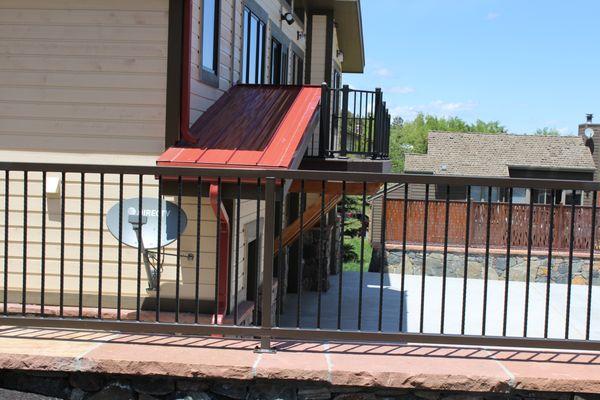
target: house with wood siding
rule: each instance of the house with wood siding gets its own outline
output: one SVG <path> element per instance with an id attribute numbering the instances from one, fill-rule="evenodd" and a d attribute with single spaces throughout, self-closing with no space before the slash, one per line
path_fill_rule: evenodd
<path id="1" fill-rule="evenodd" d="M 527 178 L 569 180 L 594 180 L 597 174 L 598 166 L 589 138 L 584 137 L 584 130 L 592 124 L 580 125 L 580 136 L 555 136 L 465 133 L 457 132 L 429 132 L 428 137 L 428 149 L 426 154 L 406 154 L 405 163 L 405 174 L 422 174 L 438 176 L 453 176 L 499 178 Z M 590 205 L 592 201 L 592 192 L 583 192 L 553 191 L 546 189 L 515 188 L 511 190 L 499 187 L 461 186 L 410 184 L 390 187 L 386 194 L 386 199 L 391 201 L 402 200 L 443 202 L 447 200 L 454 202 L 465 202 L 468 198 L 473 202 L 486 202 L 490 200 L 495 203 L 531 204 L 583 205 Z M 371 241 L 376 251 L 381 247 L 382 216 L 383 210 L 383 193 L 381 189 L 370 201 L 371 207 L 370 229 Z M 391 221 L 391 223 L 400 226 L 402 221 Z"/>
<path id="2" fill-rule="evenodd" d="M 12 304 L 24 299 L 27 303 L 66 307 L 113 307 L 155 309 L 158 290 L 162 297 L 161 308 L 201 311 L 209 320 L 220 321 L 239 310 L 248 319 L 258 299 L 257 262 L 274 254 L 263 254 L 259 231 L 264 215 L 264 201 L 252 197 L 266 183 L 245 187 L 238 197 L 236 182 L 193 181 L 148 175 L 80 173 L 68 165 L 179 166 L 194 168 L 381 170 L 388 169 L 386 138 L 370 136 L 368 160 L 337 158 L 340 142 L 336 119 L 341 115 L 339 97 L 358 95 L 343 84 L 343 72 L 362 73 L 365 62 L 360 0 L 7 0 L 0 3 L 0 160 L 7 163 L 31 162 L 61 165 L 49 173 L 4 171 L 0 179 L 0 196 L 3 200 L 0 240 L 7 245 L 0 258 L 3 293 Z M 187 224 L 168 246 L 154 254 L 162 279 L 159 287 L 153 286 L 151 275 L 140 274 L 140 246 L 126 246 L 109 231 L 106 213 L 128 199 L 157 198 L 177 204 L 187 218 Z M 284 229 L 323 198 L 319 190 L 303 194 L 303 200 L 287 186 L 278 202 L 285 214 Z M 374 90 L 364 119 L 377 119 L 378 136 L 389 134 L 389 114 Z M 308 231 L 320 222 L 335 230 L 335 198 L 328 198 L 326 218 L 301 227 Z M 297 243 L 288 240 L 278 256 L 291 266 Z M 19 284 L 26 274 L 27 298 Z M 280 232 L 280 237 L 299 237 L 295 232 Z M 98 300 L 97 286 L 103 288 L 102 305 Z M 96 255 L 102 256 L 100 272 Z M 279 279 L 280 288 L 289 286 Z M 135 211 L 141 216 L 144 206 Z"/>

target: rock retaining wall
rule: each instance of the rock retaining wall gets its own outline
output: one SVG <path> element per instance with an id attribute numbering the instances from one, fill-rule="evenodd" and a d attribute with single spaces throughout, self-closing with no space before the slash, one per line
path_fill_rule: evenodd
<path id="1" fill-rule="evenodd" d="M 569 270 L 569 258 L 562 256 L 553 256 L 550 276 L 553 283 L 567 283 Z M 546 282 L 548 275 L 548 256 L 532 256 L 530 266 L 530 282 Z M 585 258 L 574 257 L 572 264 L 572 277 L 571 282 L 574 284 L 587 285 L 589 276 L 589 259 Z M 506 276 L 506 255 L 490 254 L 488 276 L 489 280 L 504 280 Z M 525 281 L 527 274 L 527 257 L 520 255 L 511 255 L 509 278 L 512 281 Z M 449 252 L 447 256 L 447 277 L 464 277 L 464 252 Z M 422 275 L 423 251 L 407 250 L 405 260 L 405 273 L 409 275 Z M 444 263 L 442 251 L 432 251 L 427 253 L 426 274 L 430 276 L 442 276 Z M 483 279 L 485 275 L 485 254 L 470 254 L 468 264 L 468 278 Z M 386 271 L 392 273 L 402 273 L 402 249 L 391 249 L 386 251 Z M 593 270 L 593 285 L 600 285 L 600 260 L 595 260 Z"/>
<path id="2" fill-rule="evenodd" d="M 94 374 L 49 372 L 0 371 L 0 399 L 23 400 L 53 400 L 57 399 L 74 400 L 258 400 L 488 400 L 503 400 L 507 399 L 524 400 L 542 399 L 549 400 L 595 400 L 600 398 L 596 395 L 580 395 L 568 393 L 530 392 L 498 393 L 464 393 L 448 391 L 390 390 L 379 388 L 357 387 L 340 387 L 292 382 L 261 380 L 246 382 L 232 380 L 212 381 L 188 379 L 184 380 L 172 378 L 160 377 L 148 378 Z"/>

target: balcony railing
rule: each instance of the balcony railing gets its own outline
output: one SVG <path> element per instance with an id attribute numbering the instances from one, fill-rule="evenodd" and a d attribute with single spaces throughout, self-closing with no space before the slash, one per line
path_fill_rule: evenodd
<path id="1" fill-rule="evenodd" d="M 437 343 L 548 348 L 597 349 L 600 344 L 600 279 L 595 245 L 583 250 L 575 244 L 581 224 L 589 225 L 590 244 L 596 241 L 598 182 L 544 180 L 467 178 L 415 175 L 312 171 L 285 171 L 41 164 L 0 162 L 0 322 L 4 325 L 81 328 L 132 332 L 261 337 L 264 350 L 270 347 L 270 339 L 291 339 Z M 463 241 L 448 243 L 448 232 L 462 222 L 444 210 L 442 243 L 429 244 L 430 215 L 437 213 L 428 189 L 424 192 L 424 218 L 417 223 L 387 209 L 387 197 L 397 184 L 435 186 L 473 186 L 567 190 L 585 193 L 590 212 L 567 214 L 567 249 L 554 247 L 551 239 L 543 254 L 532 250 L 533 223 L 529 222 L 526 249 L 511 248 L 516 205 L 507 204 L 506 224 L 493 224 L 491 204 L 477 204 L 487 238 L 483 248 L 472 248 L 467 225 Z M 388 225 L 405 233 L 411 224 L 422 223 L 422 241 L 415 247 L 401 239 L 401 244 L 387 242 Z M 381 213 L 369 216 L 368 196 L 383 188 Z M 556 236 L 552 213 L 547 213 L 546 235 Z M 455 213 L 465 213 L 465 225 L 474 209 L 469 201 Z M 370 238 L 379 233 L 382 246 L 371 253 Z M 490 238 L 501 234 L 507 237 L 504 247 L 490 242 Z"/>
<path id="2" fill-rule="evenodd" d="M 352 157 L 378 159 L 387 159 L 389 155 L 389 142 L 391 118 L 381 90 L 377 89 L 373 91 L 351 89 L 347 84 L 340 88 L 329 88 L 323 84 L 322 91 L 321 109 L 329 112 L 321 112 L 320 129 L 318 137 L 313 138 L 308 155 L 312 157 L 331 158 L 335 157 L 340 158 Z"/>

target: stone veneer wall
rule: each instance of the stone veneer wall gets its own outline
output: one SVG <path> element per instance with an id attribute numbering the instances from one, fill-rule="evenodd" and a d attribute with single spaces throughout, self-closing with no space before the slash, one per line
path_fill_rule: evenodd
<path id="1" fill-rule="evenodd" d="M 555 283 L 567 283 L 569 266 L 569 258 L 564 256 L 552 256 L 551 281 Z M 548 256 L 531 256 L 530 275 L 531 282 L 546 282 L 548 274 Z M 572 284 L 588 285 L 589 269 L 589 258 L 574 257 L 572 267 Z M 489 272 L 488 279 L 493 280 L 504 280 L 506 276 L 506 255 L 489 254 Z M 527 257 L 522 255 L 511 255 L 510 264 L 510 273 L 509 277 L 511 281 L 525 281 L 527 270 Z M 447 277 L 463 277 L 464 267 L 464 252 L 449 252 L 447 256 Z M 405 273 L 409 275 L 421 275 L 423 251 L 407 250 L 405 260 Z M 485 275 L 485 254 L 469 254 L 468 278 L 483 279 Z M 439 251 L 427 252 L 427 266 L 426 275 L 431 276 L 442 276 L 443 270 L 443 252 Z M 402 249 L 386 249 L 386 271 L 392 273 L 402 273 Z M 594 260 L 593 279 L 593 285 L 600 285 L 600 260 Z"/>
<path id="2" fill-rule="evenodd" d="M 197 379 L 181 379 L 162 377 L 138 377 L 75 373 L 46 372 L 0 371 L 0 399 L 23 400 L 170 400 L 489 400 L 532 400 L 536 399 L 553 400 L 597 400 L 599 395 L 586 395 L 582 394 L 516 391 L 512 393 L 465 393 L 449 391 L 433 391 L 390 389 L 367 387 L 339 387 L 298 382 L 266 380 L 240 381 L 231 380 L 213 381 Z"/>

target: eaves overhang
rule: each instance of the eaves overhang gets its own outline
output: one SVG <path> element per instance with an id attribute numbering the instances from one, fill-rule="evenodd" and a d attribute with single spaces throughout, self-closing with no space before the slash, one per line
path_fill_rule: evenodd
<path id="1" fill-rule="evenodd" d="M 333 10 L 333 15 L 337 28 L 338 44 L 344 55 L 342 65 L 342 72 L 355 73 L 360 73 L 364 72 L 365 60 L 365 53 L 363 32 L 361 7 L 360 0 L 303 0 L 307 10 Z"/>

